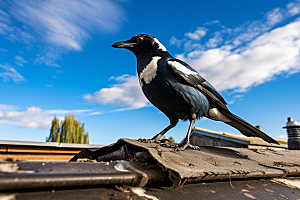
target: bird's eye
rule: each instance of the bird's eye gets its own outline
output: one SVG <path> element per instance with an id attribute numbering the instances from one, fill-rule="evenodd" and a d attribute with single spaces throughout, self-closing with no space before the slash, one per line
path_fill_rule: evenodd
<path id="1" fill-rule="evenodd" d="M 137 40 L 139 42 L 143 41 L 144 38 L 142 37 L 138 37 Z"/>

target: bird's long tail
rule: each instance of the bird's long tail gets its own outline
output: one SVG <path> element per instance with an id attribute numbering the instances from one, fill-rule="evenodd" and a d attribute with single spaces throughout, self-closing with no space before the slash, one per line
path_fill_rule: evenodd
<path id="1" fill-rule="evenodd" d="M 261 131 L 257 128 L 252 125 L 239 117 L 235 115 L 230 112 L 224 110 L 222 113 L 224 115 L 231 120 L 229 121 L 231 122 L 224 122 L 227 124 L 237 129 L 243 134 L 246 136 L 251 137 L 259 137 L 268 142 L 271 143 L 279 144 L 278 142 Z"/>

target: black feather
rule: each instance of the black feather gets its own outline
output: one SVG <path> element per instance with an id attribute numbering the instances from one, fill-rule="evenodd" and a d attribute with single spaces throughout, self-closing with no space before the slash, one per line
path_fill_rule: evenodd
<path id="1" fill-rule="evenodd" d="M 246 121 L 235 115 L 229 112 L 223 111 L 222 114 L 223 114 L 231 120 L 231 122 L 224 122 L 227 124 L 237 129 L 243 134 L 250 137 L 259 137 L 270 143 L 280 144 L 278 142 L 261 131 Z"/>

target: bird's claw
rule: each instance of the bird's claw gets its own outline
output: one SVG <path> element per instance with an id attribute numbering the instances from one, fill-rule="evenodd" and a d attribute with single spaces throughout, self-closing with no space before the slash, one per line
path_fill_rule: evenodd
<path id="1" fill-rule="evenodd" d="M 153 139 L 145 139 L 139 138 L 138 141 L 142 143 L 158 143 L 158 141 Z"/>
<path id="2" fill-rule="evenodd" d="M 179 146 L 173 151 L 183 151 L 184 150 L 188 147 L 195 150 L 200 150 L 200 147 L 189 144 L 184 144 L 183 146 Z"/>
<path id="3" fill-rule="evenodd" d="M 165 143 L 165 142 L 170 140 L 166 139 L 159 140 L 155 139 L 145 139 L 139 138 L 138 141 L 144 143 L 156 143 L 160 144 L 161 143 Z"/>
<path id="4" fill-rule="evenodd" d="M 176 148 L 180 145 L 177 143 L 162 143 L 161 146 L 169 148 Z"/>

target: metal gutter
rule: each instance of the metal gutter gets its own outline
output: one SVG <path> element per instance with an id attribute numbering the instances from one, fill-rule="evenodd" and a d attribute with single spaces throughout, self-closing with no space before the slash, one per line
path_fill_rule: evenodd
<path id="1" fill-rule="evenodd" d="M 215 134 L 204 132 L 198 130 L 194 130 L 192 134 L 197 133 L 195 134 L 200 134 L 206 136 L 219 139 L 222 140 L 230 141 L 233 142 L 241 144 L 248 145 L 250 144 L 250 142 L 246 140 L 242 140 L 238 138 L 228 137 L 227 135 L 223 135 Z"/>
<path id="2" fill-rule="evenodd" d="M 19 162 L 4 162 L 0 163 L 0 190 L 12 190 L 21 189 L 38 188 L 79 186 L 90 185 L 120 184 L 136 186 L 144 186 L 148 180 L 148 176 L 142 172 L 133 168 L 125 161 L 116 161 L 114 162 L 90 163 L 67 162 L 63 163 L 53 163 Z"/>
<path id="3" fill-rule="evenodd" d="M 16 141 L 0 140 L 0 145 L 6 145 L 23 146 L 31 146 L 48 147 L 66 148 L 83 148 L 81 149 L 88 148 L 100 148 L 106 145 L 98 145 L 80 144 L 66 143 L 48 142 L 32 142 Z"/>

